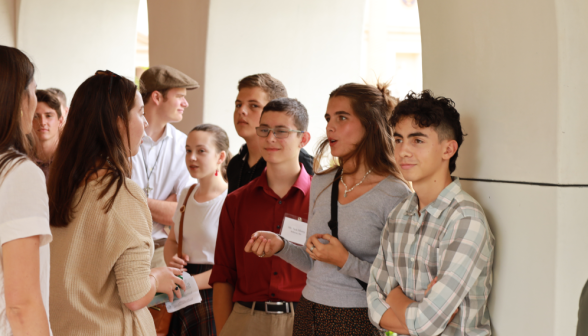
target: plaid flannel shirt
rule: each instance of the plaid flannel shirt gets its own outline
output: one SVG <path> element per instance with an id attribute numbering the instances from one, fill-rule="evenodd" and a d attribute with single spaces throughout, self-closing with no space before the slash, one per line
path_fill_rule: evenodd
<path id="1" fill-rule="evenodd" d="M 385 300 L 389 292 L 399 285 L 405 295 L 416 302 L 411 304 L 405 312 L 406 323 L 411 335 L 491 335 L 491 325 L 487 302 L 492 286 L 492 269 L 494 246 L 494 239 L 481 206 L 468 194 L 461 189 L 459 179 L 455 178 L 440 194 L 437 199 L 418 213 L 418 198 L 415 193 L 394 209 L 390 214 L 382 234 L 380 249 L 371 269 L 367 295 L 370 319 L 378 327 L 383 314 L 389 307 Z M 435 277 L 439 279 L 425 298 L 425 292 L 429 284 Z M 459 312 L 451 322 L 448 321 L 459 306 Z"/>

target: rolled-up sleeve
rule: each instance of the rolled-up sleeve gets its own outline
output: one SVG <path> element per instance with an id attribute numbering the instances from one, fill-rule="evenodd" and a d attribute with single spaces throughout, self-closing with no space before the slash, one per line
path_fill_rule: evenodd
<path id="1" fill-rule="evenodd" d="M 126 249 L 118 259 L 115 264 L 114 271 L 119 294 L 123 303 L 128 303 L 133 302 L 142 298 L 148 293 L 151 288 L 151 283 L 149 277 L 150 272 L 151 254 L 150 242 L 137 239 L 135 244 Z"/>
<path id="2" fill-rule="evenodd" d="M 228 283 L 235 286 L 237 279 L 237 272 L 235 251 L 234 230 L 234 224 L 232 216 L 230 215 L 231 201 L 232 197 L 229 195 L 223 205 L 219 221 L 219 228 L 215 250 L 214 264 L 210 278 L 209 283 L 211 286 L 215 283 Z"/>
<path id="3" fill-rule="evenodd" d="M 431 289 L 430 293 L 420 302 L 415 302 L 408 307 L 405 314 L 406 323 L 411 335 L 438 335 L 444 331 L 452 315 L 461 304 L 483 270 L 487 266 L 489 253 L 488 242 L 488 232 L 485 225 L 480 219 L 472 217 L 464 217 L 448 228 L 440 244 L 439 257 L 440 262 L 437 282 Z"/>
<path id="4" fill-rule="evenodd" d="M 379 251 L 370 269 L 368 286 L 366 292 L 369 315 L 370 320 L 376 327 L 380 328 L 380 322 L 383 315 L 390 307 L 386 302 L 387 294 L 399 284 L 394 275 L 394 265 L 389 243 L 389 220 L 382 233 Z"/>

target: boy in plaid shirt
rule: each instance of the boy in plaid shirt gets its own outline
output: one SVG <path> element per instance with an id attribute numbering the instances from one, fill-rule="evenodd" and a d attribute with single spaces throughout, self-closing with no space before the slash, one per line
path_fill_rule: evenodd
<path id="1" fill-rule="evenodd" d="M 442 97 L 434 97 L 430 91 L 424 91 L 420 94 L 411 93 L 395 109 L 391 122 L 394 128 L 395 156 L 405 179 L 412 182 L 415 193 L 397 206 L 390 214 L 382 235 L 380 250 L 371 268 L 367 295 L 370 318 L 376 326 L 396 332 L 401 335 L 491 335 L 491 325 L 487 302 L 492 286 L 492 269 L 494 246 L 494 239 L 482 208 L 477 201 L 461 189 L 459 179 L 451 177 L 463 137 L 459 116 L 452 100 Z"/>

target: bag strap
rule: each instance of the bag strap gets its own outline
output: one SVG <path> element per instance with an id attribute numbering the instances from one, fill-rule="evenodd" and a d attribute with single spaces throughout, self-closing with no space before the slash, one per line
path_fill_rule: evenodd
<path id="1" fill-rule="evenodd" d="M 338 238 L 338 205 L 339 183 L 339 179 L 342 172 L 342 168 L 339 168 L 336 173 L 334 179 L 332 186 L 331 199 L 331 219 L 328 223 L 328 225 L 331 230 L 333 237 Z"/>
<path id="2" fill-rule="evenodd" d="M 342 168 L 340 168 L 335 175 L 332 186 L 331 199 L 331 219 L 328 223 L 328 225 L 331 230 L 333 237 L 338 238 L 338 204 L 339 184 L 339 180 L 342 174 Z M 356 280 L 365 291 L 367 288 L 367 284 L 363 281 L 356 278 Z"/>
<path id="3" fill-rule="evenodd" d="M 181 215 L 180 219 L 179 228 L 179 233 L 177 238 L 178 244 L 178 249 L 177 254 L 179 258 L 183 259 L 182 249 L 183 233 L 183 225 L 185 213 L 187 202 L 197 184 L 193 184 L 189 189 L 187 194 L 184 200 L 183 204 L 180 208 Z"/>

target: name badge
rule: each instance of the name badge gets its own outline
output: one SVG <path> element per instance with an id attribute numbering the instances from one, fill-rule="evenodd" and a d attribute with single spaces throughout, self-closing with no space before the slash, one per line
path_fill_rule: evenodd
<path id="1" fill-rule="evenodd" d="M 297 245 L 303 245 L 306 243 L 307 229 L 308 226 L 305 219 L 298 217 L 292 215 L 286 214 L 283 221 L 282 229 L 280 234 L 287 240 Z"/>

